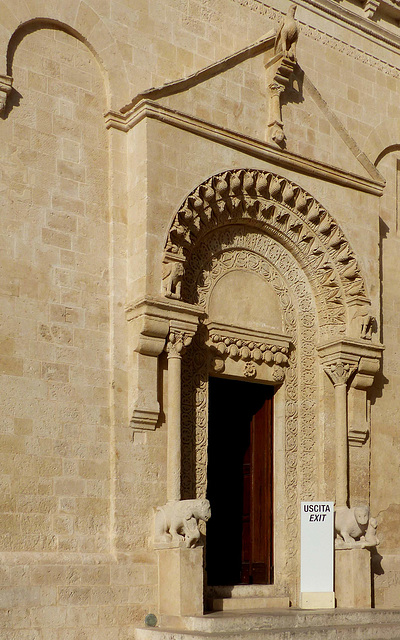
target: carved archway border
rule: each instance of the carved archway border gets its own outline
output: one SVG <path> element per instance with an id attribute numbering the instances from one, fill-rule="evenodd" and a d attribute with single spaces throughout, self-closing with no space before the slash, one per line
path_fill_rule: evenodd
<path id="1" fill-rule="evenodd" d="M 216 281 L 232 269 L 250 271 L 259 275 L 271 285 L 279 298 L 284 320 L 284 331 L 292 337 L 294 348 L 290 355 L 285 384 L 285 484 L 286 520 L 285 524 L 286 548 L 286 564 L 285 573 L 287 577 L 297 575 L 298 521 L 298 499 L 316 499 L 316 448 L 317 401 L 315 343 L 316 339 L 316 316 L 313 295 L 306 277 L 294 259 L 286 249 L 264 233 L 249 230 L 245 225 L 235 225 L 221 229 L 217 229 L 198 245 L 185 273 L 188 289 L 206 311 L 210 294 Z M 208 374 L 207 352 L 204 346 L 206 329 L 203 325 L 184 358 L 182 418 L 184 455 L 182 459 L 183 469 L 183 494 L 187 497 L 204 497 L 206 490 L 208 402 L 207 390 Z M 185 478 L 195 478 L 195 487 L 185 486 Z"/>
<path id="2" fill-rule="evenodd" d="M 205 235 L 215 228 L 235 224 L 246 224 L 264 231 L 289 250 L 307 276 L 313 289 L 317 308 L 319 326 L 323 334 L 344 334 L 351 321 L 349 306 L 369 304 L 364 281 L 358 262 L 342 230 L 326 209 L 301 187 L 283 177 L 262 170 L 238 169 L 214 175 L 191 192 L 178 211 L 169 230 L 165 250 L 165 262 L 179 261 L 185 265 Z M 182 296 L 185 300 L 185 287 Z"/>

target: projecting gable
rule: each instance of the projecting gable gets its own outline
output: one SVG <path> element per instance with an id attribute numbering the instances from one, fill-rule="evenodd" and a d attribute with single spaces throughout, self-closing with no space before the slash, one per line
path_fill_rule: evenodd
<path id="1" fill-rule="evenodd" d="M 130 128 L 130 123 L 136 120 L 135 113 L 142 103 L 166 109 L 179 117 L 192 119 L 209 131 L 214 128 L 217 133 L 227 132 L 228 136 L 238 136 L 252 143 L 292 154 L 324 166 L 335 167 L 345 172 L 382 183 L 383 179 L 371 161 L 362 153 L 357 144 L 297 62 L 274 51 L 275 31 L 272 31 L 263 38 L 250 46 L 187 77 L 144 92 L 138 95 L 118 113 L 109 112 L 109 121 L 119 122 L 118 128 Z"/>

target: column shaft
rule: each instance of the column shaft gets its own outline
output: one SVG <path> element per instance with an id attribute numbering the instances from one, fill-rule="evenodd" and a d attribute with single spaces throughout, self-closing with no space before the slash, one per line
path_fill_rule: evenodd
<path id="1" fill-rule="evenodd" d="M 336 506 L 343 506 L 347 505 L 348 499 L 348 450 L 347 417 L 347 388 L 346 383 L 335 385 L 335 420 L 336 424 L 335 428 L 336 438 Z"/>
<path id="2" fill-rule="evenodd" d="M 179 501 L 181 498 L 181 358 L 180 354 L 170 353 L 168 355 L 168 431 L 167 454 L 167 501 Z"/>

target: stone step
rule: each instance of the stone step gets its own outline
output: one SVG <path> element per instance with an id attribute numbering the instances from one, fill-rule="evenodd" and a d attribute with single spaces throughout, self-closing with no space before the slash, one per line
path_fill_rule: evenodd
<path id="1" fill-rule="evenodd" d="M 188 617 L 181 620 L 185 628 L 160 627 L 136 629 L 136 640 L 293 640 L 400 640 L 400 610 L 344 610 L 308 611 L 291 609 L 284 611 L 244 611 L 240 613 L 231 611 L 208 614 L 201 617 Z"/>
<path id="2" fill-rule="evenodd" d="M 382 610 L 378 609 L 362 610 L 345 610 L 341 609 L 312 611 L 291 608 L 293 609 L 254 611 L 231 611 L 208 613 L 203 616 L 183 618 L 184 626 L 187 631 L 211 632 L 246 631 L 287 627 L 319 627 L 337 625 L 384 624 L 400 624 L 400 610 Z"/>
<path id="3" fill-rule="evenodd" d="M 210 609 L 213 611 L 239 611 L 244 609 L 246 610 L 285 609 L 289 609 L 289 598 L 284 596 L 280 597 L 268 597 L 256 596 L 254 597 L 242 597 L 214 598 L 209 601 Z"/>
<path id="4" fill-rule="evenodd" d="M 195 632 L 169 629 L 136 629 L 136 640 L 400 640 L 400 625 L 384 624 L 368 624 L 366 625 L 342 625 L 326 627 L 311 627 L 271 629 L 218 633 Z"/>

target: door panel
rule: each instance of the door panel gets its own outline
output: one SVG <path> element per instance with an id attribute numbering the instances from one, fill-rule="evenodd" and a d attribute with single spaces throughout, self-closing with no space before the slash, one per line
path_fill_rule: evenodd
<path id="1" fill-rule="evenodd" d="M 206 565 L 209 584 L 272 584 L 273 523 L 272 486 L 272 427 L 273 387 L 257 384 L 225 379 L 210 378 L 209 413 L 208 480 L 207 496 L 211 503 L 212 517 L 207 526 Z"/>

